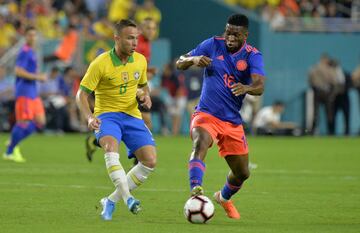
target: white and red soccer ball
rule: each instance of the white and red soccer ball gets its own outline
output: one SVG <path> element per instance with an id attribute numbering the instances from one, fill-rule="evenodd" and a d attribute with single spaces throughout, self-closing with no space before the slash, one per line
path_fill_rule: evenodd
<path id="1" fill-rule="evenodd" d="M 184 208 L 184 212 L 185 216 L 189 222 L 194 223 L 205 223 L 209 221 L 214 215 L 214 206 L 210 199 L 207 197 L 203 195 L 198 195 L 200 196 L 193 196 L 189 199 L 187 201 L 185 204 Z"/>

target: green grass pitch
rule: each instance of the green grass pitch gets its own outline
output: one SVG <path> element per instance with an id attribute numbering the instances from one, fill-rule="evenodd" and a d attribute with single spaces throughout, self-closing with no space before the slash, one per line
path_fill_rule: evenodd
<path id="1" fill-rule="evenodd" d="M 119 203 L 111 222 L 102 221 L 95 207 L 101 198 L 113 191 L 113 187 L 106 173 L 102 153 L 99 149 L 92 164 L 87 162 L 84 155 L 84 135 L 67 135 L 62 137 L 39 135 L 34 135 L 21 144 L 22 152 L 28 160 L 26 164 L 17 164 L 7 161 L 0 160 L 0 233 L 74 232 L 78 233 L 103 232 L 142 233 L 178 233 L 195 232 L 224 233 L 240 232 L 249 233 L 272 232 L 276 233 L 289 232 L 309 233 L 330 232 L 360 232 L 360 138 L 289 138 L 275 137 L 257 138 L 249 137 L 250 153 L 251 161 L 258 164 L 258 168 L 252 171 L 252 175 L 241 191 L 233 198 L 243 217 L 239 221 L 228 219 L 221 208 L 215 204 L 215 217 L 206 225 L 196 225 L 188 223 L 183 216 L 183 205 L 189 196 L 187 170 L 187 160 L 192 146 L 189 137 L 157 137 L 158 153 L 158 166 L 156 171 L 144 185 L 133 193 L 142 201 L 143 210 L 139 215 L 135 216 L 128 212 L 123 204 Z M 209 152 L 206 162 L 207 168 L 204 180 L 205 195 L 211 197 L 214 192 L 223 186 L 228 169 L 224 160 L 217 156 L 217 150 L 214 146 Z M 131 164 L 122 145 L 121 152 L 121 161 L 128 170 Z M 0 142 L 4 142 L 8 135 L 1 134 Z M 6 146 L 0 146 L 0 153 L 4 152 Z"/>

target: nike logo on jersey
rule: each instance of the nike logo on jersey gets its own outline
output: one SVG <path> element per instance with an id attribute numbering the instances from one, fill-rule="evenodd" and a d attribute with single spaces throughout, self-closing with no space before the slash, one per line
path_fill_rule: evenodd
<path id="1" fill-rule="evenodd" d="M 108 78 L 108 80 L 112 80 L 116 78 Z"/>

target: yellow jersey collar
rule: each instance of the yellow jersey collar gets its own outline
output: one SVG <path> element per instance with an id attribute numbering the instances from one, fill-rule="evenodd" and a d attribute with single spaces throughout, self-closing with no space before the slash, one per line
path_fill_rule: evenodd
<path id="1" fill-rule="evenodd" d="M 116 55 L 115 51 L 115 47 L 110 51 L 110 55 L 113 65 L 116 66 L 124 65 L 117 55 Z M 134 62 L 134 58 L 132 54 L 131 57 L 130 55 L 127 62 L 130 63 Z"/>

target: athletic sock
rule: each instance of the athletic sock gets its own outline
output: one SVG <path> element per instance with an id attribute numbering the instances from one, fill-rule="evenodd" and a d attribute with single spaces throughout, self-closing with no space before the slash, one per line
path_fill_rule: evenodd
<path id="1" fill-rule="evenodd" d="M 109 195 L 109 199 L 114 202 L 117 202 L 122 198 L 125 204 L 126 204 L 129 197 L 131 197 L 129 190 L 127 179 L 125 172 L 119 160 L 119 154 L 114 152 L 107 152 L 104 156 L 105 161 L 109 176 L 111 180 L 116 188 L 116 189 L 113 193 Z"/>
<path id="2" fill-rule="evenodd" d="M 241 183 L 240 185 L 236 185 L 230 184 L 228 178 L 227 181 L 224 186 L 222 190 L 221 191 L 221 196 L 220 194 L 221 201 L 226 201 L 230 200 L 231 197 L 240 190 L 241 186 L 242 186 L 242 182 L 238 182 Z"/>
<path id="3" fill-rule="evenodd" d="M 11 140 L 9 145 L 8 146 L 6 154 L 10 155 L 11 154 L 12 154 L 15 147 L 23 140 L 34 132 L 36 131 L 36 126 L 34 122 L 30 121 L 31 122 L 21 123 L 16 123 L 12 130 L 11 135 Z"/>
<path id="4" fill-rule="evenodd" d="M 189 167 L 188 165 L 189 173 L 190 187 L 191 191 L 195 186 L 200 186 L 202 185 L 202 181 L 205 170 L 205 163 L 202 161 L 198 159 L 193 159 L 189 161 Z"/>
<path id="5" fill-rule="evenodd" d="M 141 163 L 139 162 L 128 172 L 127 177 L 127 179 L 129 187 L 129 190 L 132 191 L 143 183 L 145 182 L 151 172 L 152 173 L 154 170 L 154 168 L 151 168 L 147 167 Z"/>

